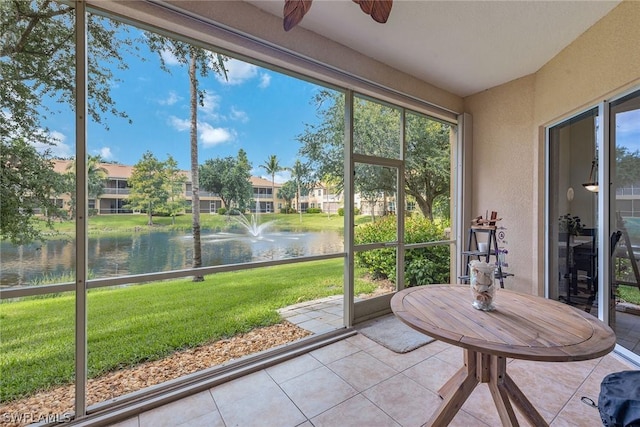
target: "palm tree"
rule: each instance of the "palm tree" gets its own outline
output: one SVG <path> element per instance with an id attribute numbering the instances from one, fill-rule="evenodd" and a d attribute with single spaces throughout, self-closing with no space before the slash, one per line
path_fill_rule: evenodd
<path id="1" fill-rule="evenodd" d="M 302 190 L 306 189 L 307 184 L 310 171 L 308 165 L 301 163 L 299 159 L 297 159 L 294 164 L 294 166 L 290 169 L 292 173 L 292 177 L 296 185 L 297 189 L 296 199 L 297 209 L 299 213 L 300 217 L 300 222 L 302 222 L 301 202 L 300 202 Z"/>
<path id="2" fill-rule="evenodd" d="M 260 167 L 264 169 L 271 176 L 272 180 L 272 184 L 273 212 L 275 212 L 276 201 L 275 186 L 275 174 L 286 169 L 280 165 L 276 155 L 271 155 L 268 160 L 263 163 Z"/>
<path id="3" fill-rule="evenodd" d="M 198 74 L 205 79 L 211 72 L 228 77 L 223 63 L 228 59 L 220 54 L 181 41 L 170 39 L 154 33 L 146 32 L 147 42 L 151 50 L 159 53 L 161 69 L 170 72 L 162 55 L 167 52 L 172 54 L 180 64 L 188 66 L 188 74 L 190 85 L 190 148 L 192 195 L 192 229 L 194 246 L 193 253 L 193 268 L 200 268 L 202 264 L 200 214 L 198 156 L 197 136 L 198 132 L 197 125 L 197 111 L 198 105 L 204 106 L 204 90 L 198 88 Z M 203 275 L 194 275 L 193 282 L 199 282 L 204 280 Z"/>
<path id="4" fill-rule="evenodd" d="M 108 170 L 102 166 L 101 167 L 102 159 L 100 155 L 94 156 L 88 155 L 86 168 L 87 170 L 87 197 L 90 199 L 95 199 L 95 204 L 98 214 L 100 210 L 100 197 L 104 192 L 104 184 L 108 177 Z M 76 174 L 76 161 L 75 159 L 67 166 L 67 170 L 74 175 Z M 72 208 L 75 213 L 75 196 L 72 195 Z"/>

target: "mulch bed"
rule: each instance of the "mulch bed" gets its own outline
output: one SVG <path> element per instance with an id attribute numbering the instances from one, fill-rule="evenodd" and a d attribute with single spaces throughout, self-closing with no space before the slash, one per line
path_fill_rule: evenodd
<path id="1" fill-rule="evenodd" d="M 154 385 L 227 362 L 242 357 L 298 340 L 312 333 L 287 322 L 255 329 L 247 333 L 195 348 L 177 352 L 164 359 L 145 363 L 106 374 L 88 381 L 87 390 L 87 400 L 90 405 L 121 396 Z M 10 402 L 0 406 L 0 418 L 3 426 L 20 426 L 46 419 L 43 417 L 59 415 L 73 411 L 74 399 L 74 385 L 68 385 L 45 390 L 23 399 Z"/>

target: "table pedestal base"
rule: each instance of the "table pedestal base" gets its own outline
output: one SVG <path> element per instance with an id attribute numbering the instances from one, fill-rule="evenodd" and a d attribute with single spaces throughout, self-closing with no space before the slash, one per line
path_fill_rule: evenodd
<path id="1" fill-rule="evenodd" d="M 443 400 L 442 404 L 426 425 L 436 427 L 447 426 L 479 383 L 487 383 L 501 419 L 503 426 L 519 426 L 511 401 L 534 426 L 549 427 L 547 423 L 506 372 L 506 361 L 504 357 L 486 354 L 464 349 L 464 366 L 445 384 L 441 387 L 438 393 Z"/>

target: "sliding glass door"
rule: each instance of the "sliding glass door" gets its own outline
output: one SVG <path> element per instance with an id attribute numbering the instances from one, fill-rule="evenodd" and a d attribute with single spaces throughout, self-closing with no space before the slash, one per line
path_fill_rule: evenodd
<path id="1" fill-rule="evenodd" d="M 596 130 L 599 122 L 597 109 L 592 109 L 552 127 L 549 131 L 549 225 L 548 229 L 549 255 L 549 297 L 561 301 L 597 315 L 596 299 L 598 279 L 597 264 L 597 234 L 598 219 L 597 170 L 598 166 Z"/>
<path id="2" fill-rule="evenodd" d="M 548 173 L 547 236 L 547 294 L 549 298 L 561 301 L 597 316 L 613 328 L 617 337 L 617 351 L 635 360 L 640 359 L 640 91 L 636 90 L 570 118 L 548 129 L 547 169 Z"/>
<path id="3" fill-rule="evenodd" d="M 614 101 L 610 105 L 611 178 L 612 182 L 610 210 L 611 228 L 615 232 L 612 243 L 616 243 L 612 258 L 611 302 L 609 315 L 611 327 L 616 331 L 617 341 L 623 352 L 630 352 L 640 357 L 640 275 L 638 263 L 640 256 L 640 90 Z"/>

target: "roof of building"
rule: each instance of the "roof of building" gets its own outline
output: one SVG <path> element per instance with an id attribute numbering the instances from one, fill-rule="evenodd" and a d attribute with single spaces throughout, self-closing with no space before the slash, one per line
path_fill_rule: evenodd
<path id="1" fill-rule="evenodd" d="M 133 166 L 113 163 L 100 163 L 100 167 L 104 168 L 107 172 L 108 177 L 111 179 L 128 179 L 132 176 Z M 54 160 L 54 171 L 61 173 L 66 173 L 72 168 L 73 160 Z M 253 186 L 258 187 L 266 187 L 271 188 L 273 181 L 251 175 L 250 180 Z M 182 172 L 190 182 L 190 171 L 183 170 Z M 281 187 L 281 184 L 275 183 L 274 187 Z"/>

